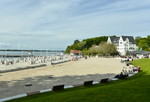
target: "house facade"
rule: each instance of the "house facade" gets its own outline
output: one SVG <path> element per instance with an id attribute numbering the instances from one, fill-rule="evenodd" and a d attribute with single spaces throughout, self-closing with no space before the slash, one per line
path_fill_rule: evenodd
<path id="1" fill-rule="evenodd" d="M 129 51 L 136 51 L 137 49 L 137 47 L 134 39 L 133 36 L 123 36 L 117 37 L 112 36 L 108 37 L 108 38 L 107 42 L 115 45 L 117 49 L 117 50 L 120 54 L 121 55 L 127 55 L 125 54 Z"/>

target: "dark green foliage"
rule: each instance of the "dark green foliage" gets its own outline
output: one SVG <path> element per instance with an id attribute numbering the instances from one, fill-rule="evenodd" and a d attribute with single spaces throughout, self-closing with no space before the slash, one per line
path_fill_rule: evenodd
<path id="1" fill-rule="evenodd" d="M 71 49 L 72 50 L 82 50 L 83 48 L 78 45 L 80 43 L 75 43 L 77 44 L 74 44 L 70 46 L 68 46 L 65 52 L 65 53 L 69 53 Z"/>
<path id="2" fill-rule="evenodd" d="M 147 38 L 137 37 L 136 36 L 135 42 L 136 40 L 136 44 L 137 44 L 139 49 L 145 50 L 149 51 L 148 50 L 150 51 L 150 36 L 145 37 Z"/>
<path id="3" fill-rule="evenodd" d="M 136 45 L 137 43 L 137 46 L 139 42 L 142 37 L 138 36 L 135 38 Z"/>
<path id="4" fill-rule="evenodd" d="M 92 45 L 98 45 L 102 42 L 106 42 L 108 38 L 107 36 L 101 36 L 103 37 L 98 37 L 82 40 L 85 41 L 86 41 L 86 44 L 85 46 L 88 50 L 91 46 L 92 48 Z"/>
<path id="5" fill-rule="evenodd" d="M 150 36 L 147 36 L 148 47 L 149 46 L 150 48 Z"/>
<path id="6" fill-rule="evenodd" d="M 80 42 L 78 39 L 74 41 L 74 44 L 76 44 Z"/>
<path id="7" fill-rule="evenodd" d="M 91 45 L 98 45 L 102 42 L 107 41 L 108 37 L 107 36 L 103 36 L 101 37 L 97 37 L 93 38 L 85 39 L 80 42 L 79 40 L 75 40 L 73 45 L 67 47 L 65 53 L 69 53 L 71 49 L 72 50 L 80 50 L 84 52 L 88 52 L 86 51 L 91 47 L 93 46 Z"/>

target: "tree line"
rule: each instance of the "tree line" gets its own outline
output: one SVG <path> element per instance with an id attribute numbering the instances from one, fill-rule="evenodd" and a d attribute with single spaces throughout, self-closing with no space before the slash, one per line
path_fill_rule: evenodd
<path id="1" fill-rule="evenodd" d="M 150 35 L 146 36 L 148 37 L 141 37 L 139 36 L 135 38 L 135 40 L 139 50 L 141 50 L 150 51 Z"/>
<path id="2" fill-rule="evenodd" d="M 72 50 L 80 50 L 85 53 L 88 53 L 89 48 L 93 46 L 91 45 L 98 45 L 102 42 L 103 42 L 107 41 L 108 37 L 109 36 L 101 36 L 103 37 L 98 37 L 85 39 L 81 41 L 77 40 L 76 39 L 72 45 L 67 47 L 65 53 L 69 53 L 71 49 Z"/>
<path id="3" fill-rule="evenodd" d="M 102 37 L 97 37 L 93 38 L 85 39 L 81 41 L 77 40 L 76 39 L 72 45 L 67 47 L 65 53 L 69 53 L 71 49 L 72 50 L 80 50 L 85 54 L 92 54 L 107 55 L 111 55 L 118 54 L 117 50 L 116 52 L 116 47 L 112 44 L 108 44 L 106 43 L 108 38 L 108 36 L 100 36 Z"/>
<path id="4" fill-rule="evenodd" d="M 112 44 L 108 44 L 107 42 L 108 36 L 100 36 L 102 37 L 97 37 L 93 38 L 85 39 L 81 41 L 77 40 L 76 39 L 72 45 L 67 47 L 65 53 L 70 53 L 70 50 L 79 50 L 83 52 L 81 53 L 88 54 L 93 54 L 97 55 L 95 54 L 102 55 L 117 55 L 118 53 L 116 47 Z M 139 50 L 143 50 L 150 51 L 150 36 L 144 37 L 143 38 L 139 36 L 135 38 L 136 45 L 138 46 Z"/>

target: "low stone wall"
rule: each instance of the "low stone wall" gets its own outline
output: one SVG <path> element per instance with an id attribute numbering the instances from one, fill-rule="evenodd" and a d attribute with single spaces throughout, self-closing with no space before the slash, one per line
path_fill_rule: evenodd
<path id="1" fill-rule="evenodd" d="M 67 60 L 56 61 L 52 61 L 51 64 L 52 65 L 60 64 L 63 63 L 71 61 L 71 59 L 69 59 Z"/>
<path id="2" fill-rule="evenodd" d="M 21 67 L 14 69 L 2 70 L 1 69 L 0 73 L 2 73 L 10 72 L 23 70 L 30 69 L 37 68 L 46 66 L 46 64 L 39 64 L 41 65 L 37 65 L 31 66 Z"/>

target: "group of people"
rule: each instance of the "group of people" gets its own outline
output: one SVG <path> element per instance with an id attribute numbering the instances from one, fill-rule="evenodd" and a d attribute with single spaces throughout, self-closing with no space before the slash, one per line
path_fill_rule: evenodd
<path id="1" fill-rule="evenodd" d="M 128 78 L 128 74 L 123 74 L 123 72 L 121 72 L 121 73 L 115 76 L 115 78 L 122 79 L 126 78 L 127 76 Z"/>
<path id="2" fill-rule="evenodd" d="M 83 56 L 72 56 L 72 61 L 76 61 L 81 58 L 83 58 Z"/>
<path id="3" fill-rule="evenodd" d="M 138 73 L 140 71 L 140 67 L 133 67 L 132 70 L 124 70 L 119 74 L 115 76 L 115 78 L 122 79 L 123 79 L 129 76 L 129 74 L 133 73 L 137 71 Z"/>
<path id="4" fill-rule="evenodd" d="M 133 59 L 122 59 L 121 62 L 124 63 L 125 62 L 126 63 L 126 67 L 123 67 L 122 72 L 119 74 L 115 76 L 115 78 L 122 79 L 126 78 L 127 76 L 128 78 L 128 75 L 133 73 L 137 71 L 138 72 L 141 70 L 139 66 L 134 67 L 133 64 L 132 66 L 130 62 L 126 62 L 129 61 L 133 61 Z"/>

